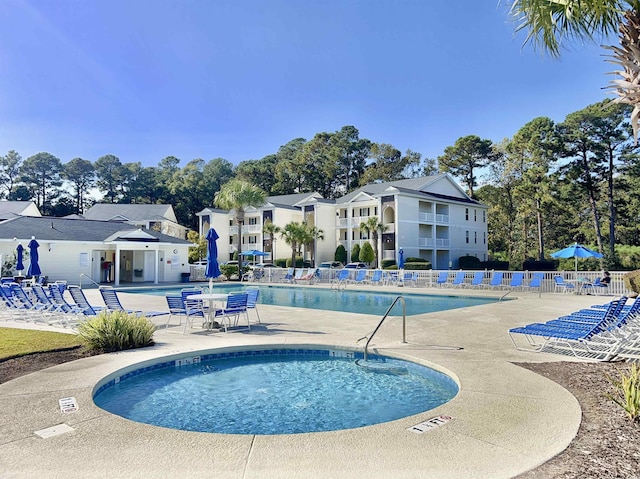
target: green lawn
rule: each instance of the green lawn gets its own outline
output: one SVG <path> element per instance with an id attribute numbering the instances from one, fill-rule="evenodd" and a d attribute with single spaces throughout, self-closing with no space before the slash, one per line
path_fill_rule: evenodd
<path id="1" fill-rule="evenodd" d="M 19 329 L 13 328 L 0 328 L 0 361 L 12 357 L 22 356 L 31 353 L 48 351 L 77 346 L 83 344 L 77 335 L 62 333 Z"/>

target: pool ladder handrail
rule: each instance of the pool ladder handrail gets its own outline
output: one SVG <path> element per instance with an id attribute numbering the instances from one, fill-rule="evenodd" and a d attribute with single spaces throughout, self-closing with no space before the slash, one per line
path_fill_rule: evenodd
<path id="1" fill-rule="evenodd" d="M 406 343 L 406 302 L 403 296 L 397 296 L 392 303 L 373 331 L 369 336 L 365 336 L 357 340 L 357 343 L 364 339 L 368 337 L 367 341 L 364 348 L 364 361 L 366 361 L 368 356 L 368 347 L 370 342 L 385 320 L 397 302 L 401 299 L 402 307 L 402 314 L 403 318 L 402 331 L 402 343 Z"/>

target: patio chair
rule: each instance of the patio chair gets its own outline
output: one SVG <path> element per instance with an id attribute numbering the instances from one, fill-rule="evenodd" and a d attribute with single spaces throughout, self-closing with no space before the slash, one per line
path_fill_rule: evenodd
<path id="1" fill-rule="evenodd" d="M 34 318 L 38 318 L 49 324 L 47 317 L 52 315 L 45 304 L 38 303 L 34 303 L 29 297 L 20 284 L 16 283 L 10 283 L 11 294 L 14 302 L 19 308 L 29 312 L 36 313 Z M 32 318 L 29 316 L 25 316 L 26 321 Z"/>
<path id="2" fill-rule="evenodd" d="M 226 333 L 232 325 L 232 319 L 233 321 L 233 327 L 238 326 L 239 322 L 240 316 L 244 316 L 247 322 L 247 326 L 246 329 L 250 329 L 250 324 L 247 309 L 248 299 L 248 295 L 247 291 L 242 293 L 235 293 L 229 294 L 226 305 L 223 309 L 216 310 L 214 314 L 215 318 L 219 318 L 223 320 L 222 324 Z"/>
<path id="3" fill-rule="evenodd" d="M 417 288 L 417 272 L 405 272 L 403 275 L 401 282 L 402 285 L 412 285 Z"/>
<path id="4" fill-rule="evenodd" d="M 50 299 L 57 307 L 61 315 L 63 315 L 65 320 L 65 325 L 75 327 L 80 320 L 80 316 L 84 315 L 82 308 L 76 305 L 69 304 L 64 297 L 59 284 L 51 283 L 48 286 Z M 65 290 L 66 288 L 66 282 L 65 284 Z"/>
<path id="5" fill-rule="evenodd" d="M 393 285 L 398 283 L 398 272 L 396 271 L 391 271 L 387 272 L 385 271 L 383 275 L 383 281 L 385 285 Z"/>
<path id="6" fill-rule="evenodd" d="M 165 333 L 167 330 L 170 322 L 173 317 L 176 316 L 179 318 L 179 322 L 178 326 L 180 326 L 182 322 L 182 317 L 186 315 L 187 311 L 181 294 L 166 294 L 165 296 L 167 303 L 169 313 L 167 321 L 165 325 Z"/>
<path id="7" fill-rule="evenodd" d="M 299 278 L 294 280 L 295 283 L 303 282 L 309 284 L 319 281 L 319 270 L 313 268 L 308 270 L 308 272 Z"/>
<path id="8" fill-rule="evenodd" d="M 582 293 L 583 290 L 588 292 L 586 293 L 591 295 L 590 291 L 592 291 L 594 295 L 598 295 L 603 293 L 608 292 L 608 284 L 600 282 L 600 278 L 596 278 L 595 282 L 589 283 L 583 283 L 580 289 Z"/>
<path id="9" fill-rule="evenodd" d="M 480 287 L 482 286 L 484 279 L 484 272 L 482 271 L 476 271 L 473 277 L 471 282 L 467 284 L 468 283 L 466 283 L 461 286 L 471 288 Z"/>
<path id="10" fill-rule="evenodd" d="M 92 306 L 88 301 L 85 295 L 83 290 L 79 286 L 75 285 L 68 285 L 67 288 L 71 296 L 77 307 L 81 308 L 84 315 L 90 316 L 94 316 L 98 314 L 104 308 L 100 306 Z"/>
<path id="11" fill-rule="evenodd" d="M 195 320 L 201 320 L 204 328 L 205 324 L 205 318 L 208 318 L 208 314 L 205 310 L 203 301 L 198 299 L 184 299 L 183 303 L 185 310 L 185 326 L 183 330 L 183 334 L 185 334 L 188 327 L 193 328 Z"/>
<path id="12" fill-rule="evenodd" d="M 555 275 L 554 278 L 555 285 L 554 286 L 554 294 L 558 292 L 566 293 L 571 290 L 575 291 L 575 286 L 573 283 L 565 282 L 563 277 L 559 275 Z"/>
<path id="13" fill-rule="evenodd" d="M 257 307 L 257 303 L 260 291 L 258 288 L 247 288 L 247 310 L 251 309 L 255 311 L 257 320 L 256 323 L 260 323 L 261 322 L 259 314 Z"/>

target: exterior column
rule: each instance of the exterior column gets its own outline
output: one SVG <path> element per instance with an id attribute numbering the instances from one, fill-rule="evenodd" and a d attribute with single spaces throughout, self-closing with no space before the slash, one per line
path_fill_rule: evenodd
<path id="1" fill-rule="evenodd" d="M 159 282 L 158 276 L 159 270 L 159 250 L 157 247 L 155 250 L 155 255 L 154 274 L 154 284 L 158 284 Z"/>
<path id="2" fill-rule="evenodd" d="M 120 249 L 118 244 L 116 242 L 116 248 L 114 258 L 114 266 L 115 270 L 114 281 L 114 286 L 119 286 L 120 284 L 120 265 L 121 261 L 120 254 Z"/>

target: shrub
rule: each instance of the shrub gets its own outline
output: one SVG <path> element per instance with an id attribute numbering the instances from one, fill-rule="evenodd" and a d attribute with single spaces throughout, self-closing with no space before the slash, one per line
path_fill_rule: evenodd
<path id="1" fill-rule="evenodd" d="M 375 253 L 370 243 L 367 242 L 363 244 L 362 248 L 360 250 L 359 257 L 359 261 L 369 264 L 375 260 Z"/>
<path id="2" fill-rule="evenodd" d="M 459 269 L 468 270 L 477 270 L 484 269 L 481 266 L 481 262 L 478 258 L 474 256 L 467 255 L 459 258 L 458 263 Z"/>
<path id="3" fill-rule="evenodd" d="M 637 294 L 640 293 L 640 270 L 634 270 L 636 271 L 631 271 L 625 274 L 623 277 L 624 284 L 627 289 L 632 291 Z"/>
<path id="4" fill-rule="evenodd" d="M 390 269 L 394 266 L 396 265 L 396 261 L 393 259 L 383 259 L 381 262 L 381 268 L 384 269 Z M 394 268 L 397 269 L 397 266 Z"/>
<path id="5" fill-rule="evenodd" d="M 360 249 L 361 249 L 359 244 L 357 243 L 353 245 L 351 253 L 351 262 L 358 262 L 359 260 Z"/>
<path id="6" fill-rule="evenodd" d="M 551 261 L 546 261 L 526 260 L 523 264 L 523 270 L 530 271 L 555 271 L 555 262 Z"/>
<path id="7" fill-rule="evenodd" d="M 286 267 L 287 261 L 287 259 L 281 258 L 275 260 L 274 264 L 278 267 L 282 268 Z"/>
<path id="8" fill-rule="evenodd" d="M 78 334 L 87 345 L 88 349 L 100 350 L 106 352 L 110 352 L 149 346 L 154 344 L 153 337 L 155 326 L 148 318 L 139 317 L 135 314 L 129 314 L 123 311 L 114 311 L 110 312 L 102 311 L 100 314 L 80 324 L 78 328 Z"/>
<path id="9" fill-rule="evenodd" d="M 404 266 L 405 271 L 406 270 L 431 270 L 432 266 L 430 262 L 407 262 Z"/>
<path id="10" fill-rule="evenodd" d="M 509 268 L 509 263 L 506 261 L 498 261 L 492 260 L 494 261 L 485 261 L 480 263 L 481 267 L 480 269 L 497 270 L 507 271 Z"/>
<path id="11" fill-rule="evenodd" d="M 421 258 L 413 257 L 408 257 L 407 259 L 406 257 L 405 263 L 422 263 L 420 262 L 428 263 L 429 261 L 425 259 Z"/>
<path id="12" fill-rule="evenodd" d="M 623 409 L 631 421 L 637 421 L 640 417 L 640 369 L 636 364 L 632 364 L 627 374 L 621 371 L 619 380 L 606 376 L 614 389 L 613 394 L 607 393 L 606 396 Z"/>
<path id="13" fill-rule="evenodd" d="M 306 267 L 310 267 L 310 263 L 308 261 L 304 261 L 302 257 L 296 257 L 296 262 L 295 267 L 298 268 Z M 292 266 L 291 262 L 291 258 L 287 258 L 286 263 L 286 267 L 290 268 Z"/>
<path id="14" fill-rule="evenodd" d="M 347 257 L 347 253 L 346 248 L 342 245 L 338 245 L 335 252 L 334 257 L 334 261 L 338 261 L 344 264 L 348 264 Z"/>

